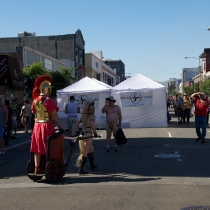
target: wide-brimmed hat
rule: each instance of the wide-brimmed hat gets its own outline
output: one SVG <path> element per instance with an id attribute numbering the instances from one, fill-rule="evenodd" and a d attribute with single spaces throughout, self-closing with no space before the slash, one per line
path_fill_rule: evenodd
<path id="1" fill-rule="evenodd" d="M 116 101 L 113 96 L 108 96 L 110 97 L 106 98 L 106 100 L 113 101 L 114 104 Z"/>

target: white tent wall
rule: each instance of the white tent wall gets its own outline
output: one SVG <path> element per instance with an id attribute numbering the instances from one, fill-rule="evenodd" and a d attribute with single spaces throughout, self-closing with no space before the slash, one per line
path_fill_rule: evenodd
<path id="1" fill-rule="evenodd" d="M 122 107 L 120 100 L 120 93 L 124 93 L 123 92 L 113 93 L 110 94 L 116 99 L 116 103 L 115 104 L 120 106 L 122 114 L 122 128 L 140 128 L 144 127 L 148 128 L 155 127 L 166 127 L 167 125 L 167 117 L 166 96 L 166 92 L 161 90 L 162 91 L 158 91 L 156 89 L 153 93 L 153 97 L 152 106 L 131 107 Z M 139 93 L 141 93 L 140 90 Z"/>
<path id="2" fill-rule="evenodd" d="M 77 96 L 77 93 L 69 93 L 67 94 L 58 94 L 57 97 L 57 105 L 59 108 L 58 115 L 62 124 L 65 128 L 68 128 L 67 122 L 67 118 L 68 116 L 69 115 L 65 114 L 65 106 L 68 102 L 71 95 Z M 103 92 L 99 93 L 99 100 L 98 107 L 99 108 L 95 109 L 96 123 L 96 127 L 99 128 L 105 128 L 106 126 L 106 118 L 105 114 L 101 113 L 101 110 L 105 104 L 105 99 L 110 96 L 110 93 L 108 92 Z M 80 119 L 81 115 L 82 114 L 77 114 L 79 119 Z M 87 95 L 89 94 L 87 93 L 86 93 Z M 82 110 L 81 111 L 82 113 Z"/>

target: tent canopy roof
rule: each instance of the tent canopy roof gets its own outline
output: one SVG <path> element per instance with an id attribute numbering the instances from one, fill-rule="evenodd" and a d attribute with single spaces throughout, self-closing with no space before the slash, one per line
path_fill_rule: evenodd
<path id="1" fill-rule="evenodd" d="M 117 85 L 118 86 L 113 87 L 111 92 L 127 92 L 138 91 L 140 90 L 145 92 L 148 91 L 155 91 L 166 90 L 165 86 L 162 85 L 157 82 L 154 81 L 138 73 L 133 76 L 129 78 Z"/>
<path id="2" fill-rule="evenodd" d="M 57 94 L 65 94 L 74 92 L 75 93 L 79 93 L 96 92 L 110 92 L 111 88 L 106 87 L 103 85 L 97 82 L 86 76 L 87 77 L 85 77 L 77 82 L 63 89 L 57 91 Z"/>

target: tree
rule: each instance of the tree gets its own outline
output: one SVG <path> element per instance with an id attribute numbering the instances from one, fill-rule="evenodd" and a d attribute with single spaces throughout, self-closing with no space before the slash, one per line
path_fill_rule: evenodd
<path id="1" fill-rule="evenodd" d="M 40 76 L 44 74 L 46 74 L 50 75 L 50 73 L 45 69 L 44 64 L 43 62 L 37 63 L 38 62 L 33 62 L 30 66 L 23 69 L 22 74 L 22 80 L 25 88 L 24 89 L 24 94 L 27 98 L 31 98 L 35 80 L 38 76 Z"/>
<path id="2" fill-rule="evenodd" d="M 56 71 L 50 72 L 46 70 L 43 62 L 33 62 L 30 66 L 23 69 L 22 78 L 23 83 L 25 87 L 24 94 L 27 98 L 31 98 L 32 94 L 32 92 L 36 78 L 44 74 L 46 74 L 52 77 L 52 84 L 53 82 L 52 93 L 51 95 L 54 99 L 56 96 L 56 91 L 60 89 L 62 89 L 70 85 L 71 77 L 71 75 L 73 68 L 69 68 L 69 67 L 66 68 L 62 66 L 58 71 Z"/>
<path id="3" fill-rule="evenodd" d="M 71 83 L 72 78 L 74 80 L 71 76 L 72 74 L 72 70 L 73 72 L 74 68 L 69 68 L 71 67 L 64 68 L 66 67 L 61 66 L 58 71 L 51 72 L 51 73 L 53 80 L 53 85 L 52 92 L 51 96 L 54 98 L 56 98 L 56 94 L 57 90 L 63 89 L 64 88 L 70 85 Z"/>
<path id="4" fill-rule="evenodd" d="M 188 95 L 192 95 L 194 92 L 194 85 L 190 85 L 192 86 L 184 87 L 184 93 L 186 93 Z"/>
<path id="5" fill-rule="evenodd" d="M 210 79 L 206 79 L 206 80 L 202 82 L 201 87 L 201 92 L 205 93 L 206 95 L 210 95 Z"/>

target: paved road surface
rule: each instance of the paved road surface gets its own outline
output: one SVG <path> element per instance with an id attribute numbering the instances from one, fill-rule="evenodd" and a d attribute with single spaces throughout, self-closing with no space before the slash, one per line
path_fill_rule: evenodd
<path id="1" fill-rule="evenodd" d="M 48 184 L 44 178 L 37 183 L 32 181 L 26 176 L 25 169 L 27 161 L 29 160 L 30 134 L 24 134 L 18 131 L 18 139 L 12 140 L 9 146 L 7 146 L 5 155 L 0 155 L 0 210 L 9 209 L 49 209 L 53 210 L 64 209 L 81 210 L 85 209 L 98 210 L 112 209 L 129 210 L 169 210 L 180 210 L 190 206 L 205 206 L 210 208 L 210 131 L 207 127 L 207 140 L 205 144 L 199 142 L 195 142 L 194 118 L 191 118 L 191 124 L 178 126 L 175 117 L 171 111 L 172 119 L 167 128 L 157 128 L 123 129 L 128 139 L 128 143 L 124 146 L 119 148 L 119 153 L 113 152 L 105 153 L 105 131 L 100 129 L 99 133 L 103 138 L 94 140 L 95 154 L 95 162 L 100 167 L 86 176 L 78 176 L 78 169 L 74 166 L 76 158 L 78 154 L 78 148 L 75 150 L 74 155 L 68 168 L 65 176 L 61 182 L 57 184 Z M 70 148 L 69 142 L 65 142 L 65 157 L 68 153 Z M 90 171 L 90 167 L 85 169 Z"/>

